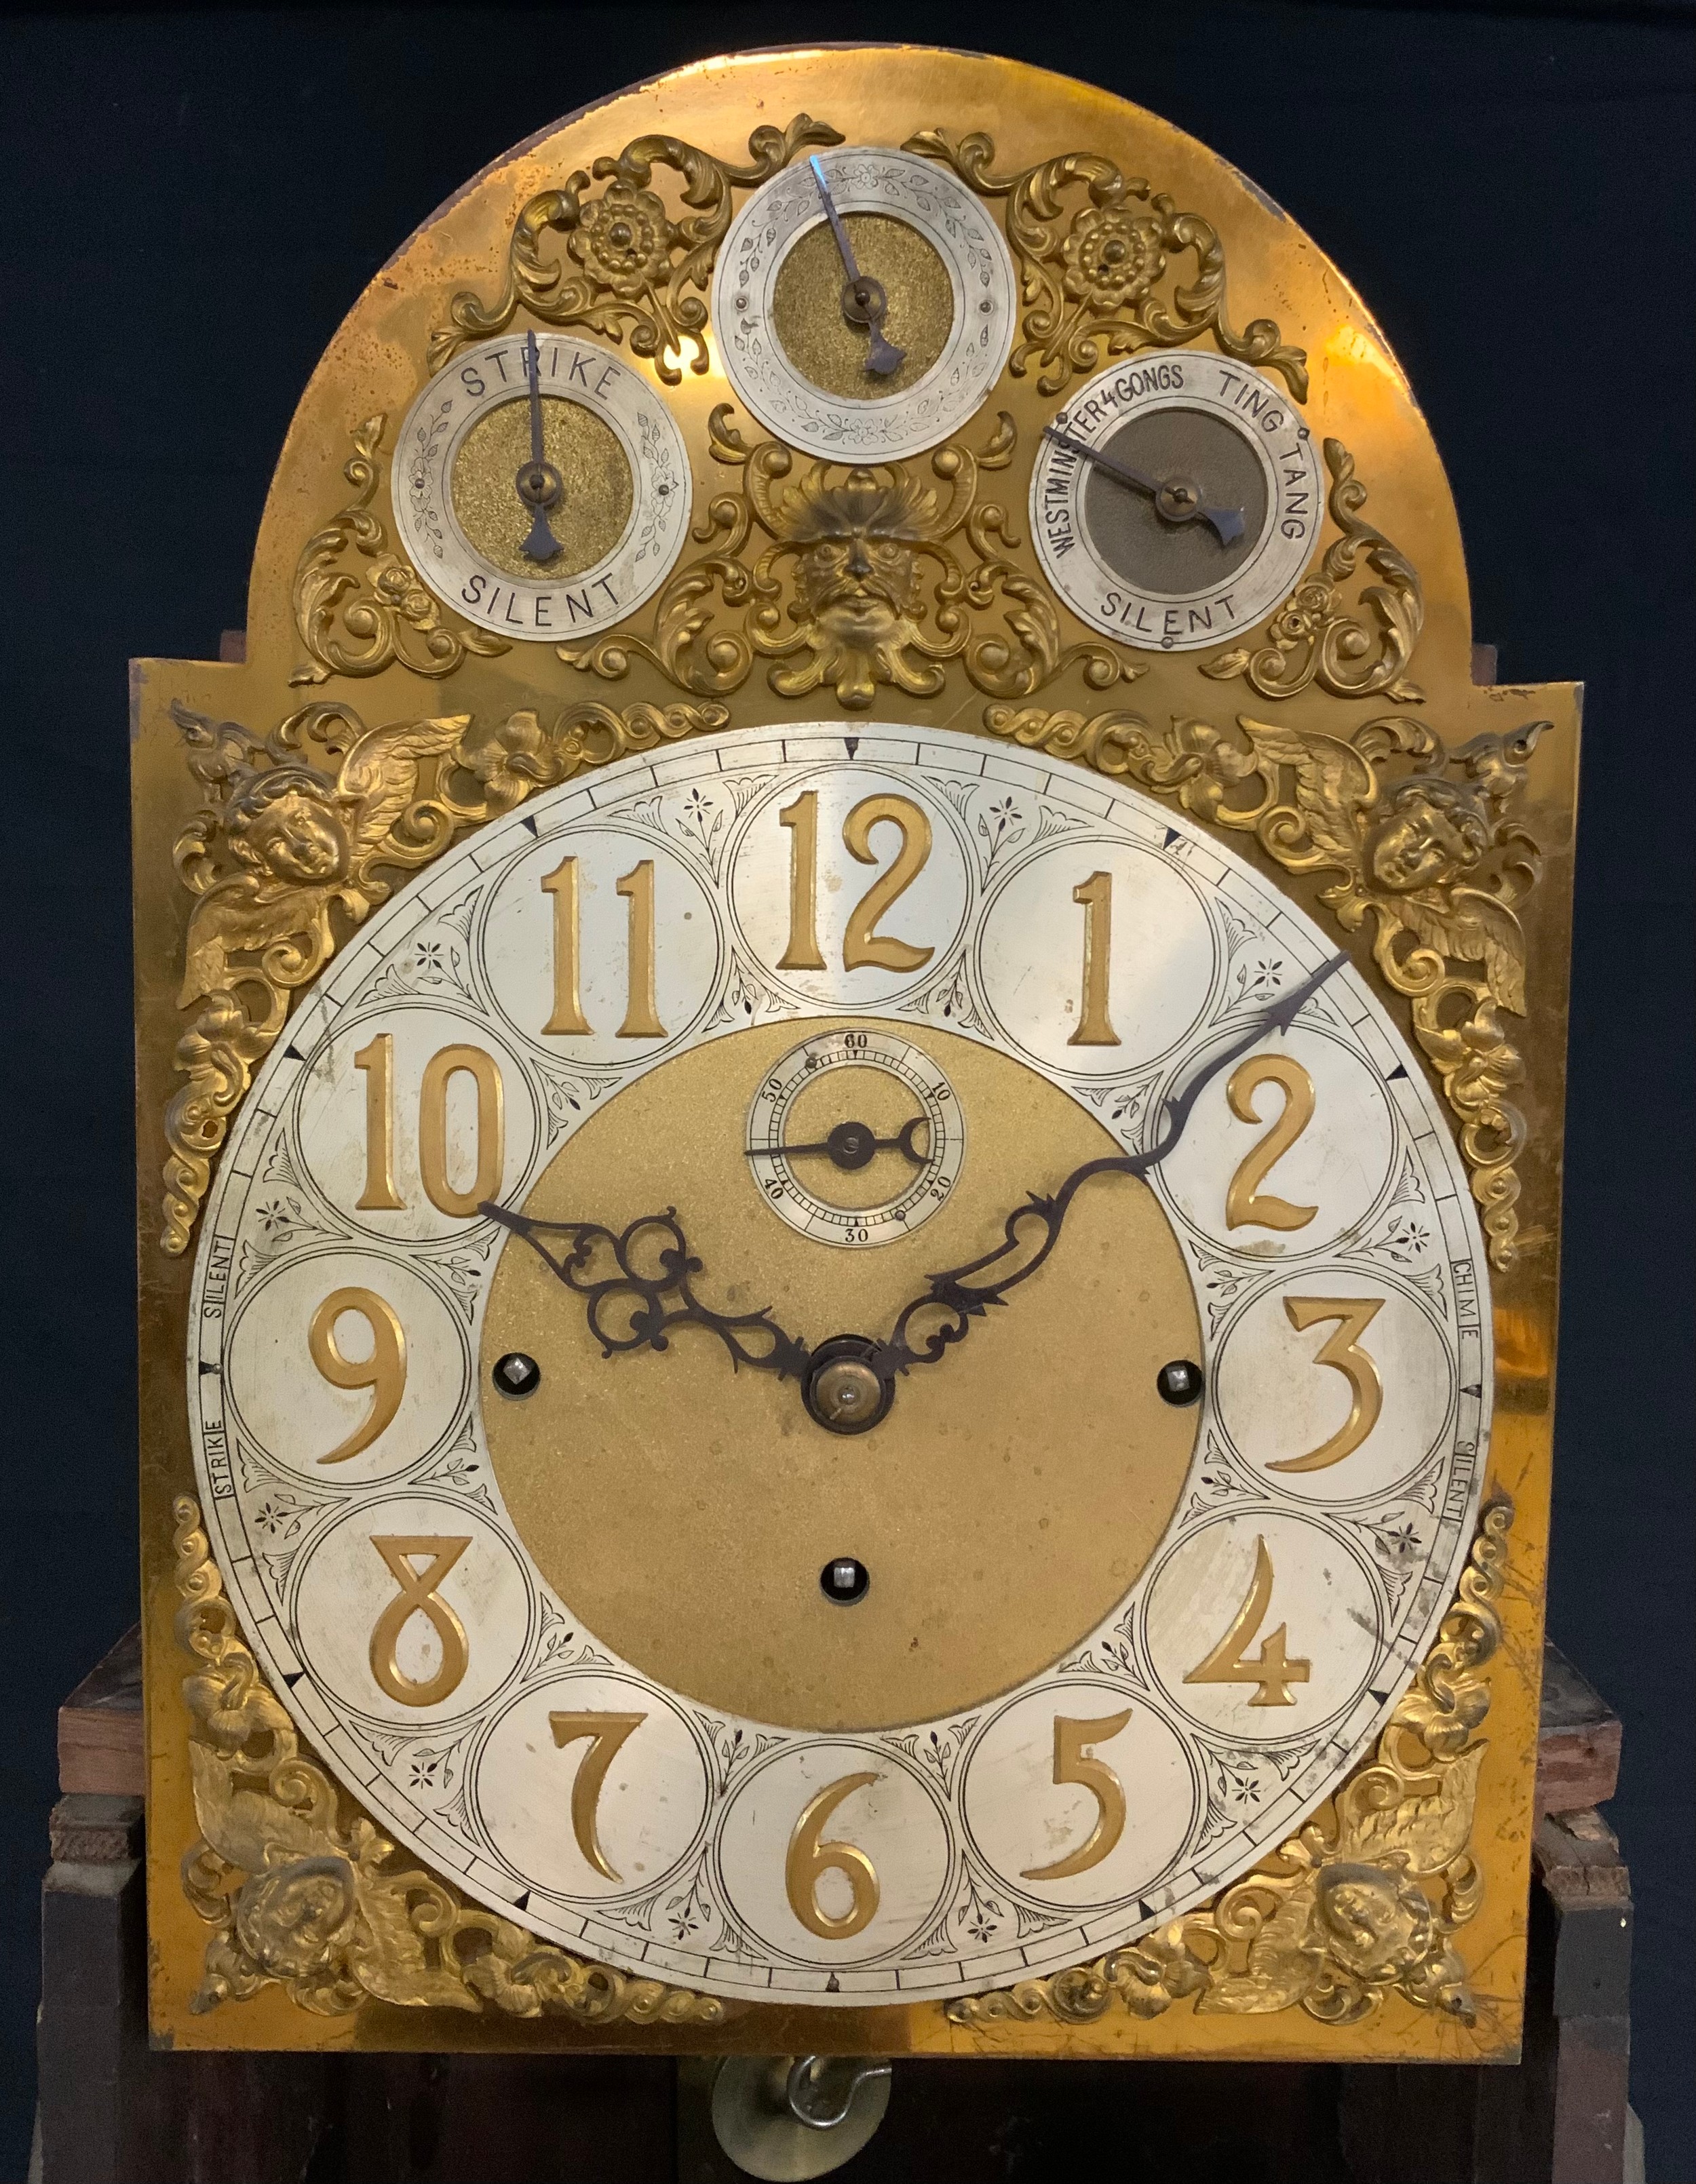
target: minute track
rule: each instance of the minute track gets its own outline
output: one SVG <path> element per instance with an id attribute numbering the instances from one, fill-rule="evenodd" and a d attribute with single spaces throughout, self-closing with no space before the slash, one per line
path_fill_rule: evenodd
<path id="1" fill-rule="evenodd" d="M 1165 1105 L 1166 1128 L 1157 1143 L 1142 1152 L 1102 1156 L 1079 1166 L 1051 1195 L 1031 1195 L 1005 1217 L 1002 1242 L 977 1259 L 931 1276 L 924 1291 L 902 1308 L 885 1340 L 837 1334 L 817 1351 L 774 1321 L 769 1306 L 739 1316 L 718 1313 L 695 1295 L 691 1277 L 704 1271 L 704 1262 L 692 1254 L 674 1208 L 639 1217 L 620 1232 L 589 1221 L 543 1222 L 488 1201 L 477 1211 L 527 1241 L 558 1279 L 586 1301 L 589 1328 L 607 1357 L 644 1348 L 664 1351 L 677 1328 L 697 1324 L 717 1336 L 729 1352 L 734 1370 L 745 1365 L 798 1381 L 806 1401 L 820 1363 L 834 1362 L 842 1343 L 854 1341 L 884 1394 L 879 1417 L 886 1416 L 895 1379 L 919 1365 L 935 1364 L 965 1338 L 972 1324 L 1044 1265 L 1057 1243 L 1079 1190 L 1099 1175 L 1145 1177 L 1170 1155 L 1206 1085 L 1274 1032 L 1286 1032 L 1320 987 L 1350 960 L 1339 953 L 1266 1011 Z M 1041 1231 L 1040 1242 L 999 1279 L 978 1283 L 970 1279 L 1025 1251 L 1020 1231 L 1032 1223 Z M 633 1254 L 647 1231 L 658 1231 L 657 1276 L 642 1273 Z M 928 1311 L 942 1315 L 941 1323 L 912 1341 L 914 1323 Z M 616 1272 L 595 1276 L 596 1255 L 610 1247 Z M 626 1325 L 609 1329 L 605 1313 L 628 1306 Z M 542 1240 L 550 1235 L 569 1239 L 569 1248 L 556 1255 Z M 810 1401 L 808 1414 L 826 1424 Z"/>

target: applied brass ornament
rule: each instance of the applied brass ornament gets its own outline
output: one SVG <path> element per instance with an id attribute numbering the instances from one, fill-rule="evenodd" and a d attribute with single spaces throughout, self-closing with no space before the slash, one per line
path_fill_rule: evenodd
<path id="1" fill-rule="evenodd" d="M 1456 1117 L 1494 1268 L 1505 1271 L 1517 1257 L 1519 1179 L 1515 1165 L 1526 1141 L 1526 1121 L 1506 1093 L 1525 1076 L 1524 1061 L 1501 1024 L 1501 1011 L 1526 1015 L 1526 936 L 1515 907 L 1536 885 L 1543 861 L 1538 843 L 1509 812 L 1547 721 L 1529 722 L 1508 735 L 1482 734 L 1450 750 L 1425 722 L 1405 714 L 1377 718 L 1342 737 L 1237 716 L 1235 732 L 1178 716 L 1163 733 L 1138 714 L 990 706 L 984 719 L 989 732 L 1170 796 L 1206 823 L 1253 833 L 1263 849 L 1287 871 L 1331 874 L 1318 894 L 1347 932 L 1373 920 L 1372 957 L 1390 988 L 1411 1000 L 1414 1029 Z M 1251 783 L 1260 793 L 1248 804 L 1225 800 Z"/>
<path id="2" fill-rule="evenodd" d="M 518 214 L 509 246 L 507 276 L 500 295 L 486 305 L 469 289 L 453 297 L 448 325 L 431 335 L 427 359 L 432 373 L 465 345 L 504 331 L 521 305 L 544 324 L 583 327 L 653 360 L 661 380 L 678 385 L 684 361 L 696 373 L 708 370 L 707 310 L 706 292 L 717 251 L 734 215 L 734 192 L 752 189 L 781 170 L 804 146 L 839 144 L 841 133 L 802 113 L 781 131 L 767 124 L 750 133 L 749 164 L 734 166 L 671 136 L 644 135 L 533 198 Z M 676 218 L 652 182 L 656 164 L 673 170 L 687 213 Z M 543 241 L 551 231 L 566 237 L 563 255 L 544 255 Z"/>
<path id="3" fill-rule="evenodd" d="M 343 2016 L 371 2001 L 530 2018 L 560 2013 L 586 2025 L 717 2025 L 737 2013 L 738 2005 L 573 1956 L 505 1919 L 467 1906 L 452 1886 L 403 1861 L 404 1854 L 357 1810 L 346 1817 L 334 1786 L 300 1749 L 293 1727 L 241 1639 L 193 1498 L 174 1500 L 177 1640 L 200 1665 L 183 1680 L 198 1839 L 183 1853 L 180 1870 L 186 1898 L 212 1930 L 191 2010 L 199 2014 L 278 1983 L 295 2004 L 321 2016 Z"/>
<path id="4" fill-rule="evenodd" d="M 1304 352 L 1283 343 L 1275 322 L 1258 318 L 1237 333 L 1226 318 L 1224 246 L 1212 225 L 1098 153 L 1069 153 L 1014 175 L 993 174 L 994 141 L 980 131 L 956 139 L 939 128 L 916 133 L 901 148 L 945 163 L 981 197 L 1005 198 L 1005 235 L 1018 262 L 1024 311 L 1008 367 L 1016 378 L 1037 369 L 1037 386 L 1045 395 L 1059 393 L 1078 375 L 1091 375 L 1110 359 L 1146 348 L 1177 347 L 1210 334 L 1226 355 L 1280 372 L 1297 400 L 1306 400 L 1308 380 Z M 1188 279 L 1181 260 L 1194 258 Z"/>
<path id="5" fill-rule="evenodd" d="M 1004 412 L 977 452 L 951 440 L 930 454 L 927 483 L 917 465 L 895 461 L 865 466 L 812 460 L 797 477 L 795 451 L 770 438 L 750 447 L 720 404 L 709 420 L 710 452 L 741 472 L 740 489 L 713 497 L 692 535 L 713 550 L 679 569 L 661 591 L 646 637 L 621 630 L 586 648 L 559 648 L 568 666 L 617 680 L 640 658 L 682 690 L 722 697 L 742 687 L 759 659 L 771 661 L 766 678 L 777 696 L 795 699 L 828 688 L 845 710 L 869 708 L 880 685 L 919 698 L 938 695 L 956 659 L 975 687 L 995 698 L 1029 696 L 1075 665 L 1091 690 L 1105 690 L 1146 671 L 1108 645 L 1094 641 L 1063 646 L 1057 611 L 1046 587 L 1000 550 L 1019 542 L 1006 507 L 978 496 L 982 473 L 1006 469 L 1017 445 L 1012 419 Z M 748 551 L 756 532 L 766 543 Z"/>
<path id="6" fill-rule="evenodd" d="M 1491 1703 L 1486 1668 L 1502 1640 L 1499 1612 L 1514 1503 L 1500 1495 L 1485 1505 L 1467 1568 L 1437 1640 L 1379 1739 L 1374 1756 L 1305 1826 L 1209 1905 L 1092 1963 L 945 2005 L 951 2021 L 974 2028 L 1011 2019 L 1087 2023 L 1106 2015 L 1117 2002 L 1138 2018 L 1157 2017 L 1181 1998 L 1193 1997 L 1197 2014 L 1265 2014 L 1299 2006 L 1325 2025 L 1350 2025 L 1371 2014 L 1389 1994 L 1470 2025 L 1479 2012 L 1453 1936 L 1479 1910 L 1484 1880 L 1469 1847 L 1479 1775 L 1488 1740 L 1474 1736 Z"/>
<path id="7" fill-rule="evenodd" d="M 1368 497 L 1365 487 L 1355 477 L 1353 457 L 1338 440 L 1326 439 L 1322 449 L 1332 481 L 1326 505 L 1341 534 L 1326 550 L 1318 576 L 1304 580 L 1269 624 L 1262 647 L 1233 649 L 1200 666 L 1200 673 L 1217 682 L 1242 677 L 1260 696 L 1275 700 L 1294 695 L 1314 683 L 1333 696 L 1353 698 L 1381 695 L 1398 703 L 1422 704 L 1425 694 L 1403 673 L 1423 627 L 1424 604 L 1418 573 L 1408 558 L 1358 514 Z M 1372 616 L 1370 627 L 1341 589 L 1362 558 L 1381 581 L 1362 588 L 1358 604 Z"/>
<path id="8" fill-rule="evenodd" d="M 356 497 L 306 541 L 297 564 L 292 593 L 294 621 L 307 660 L 290 677 L 291 684 L 321 684 L 333 674 L 354 678 L 372 676 L 397 662 L 420 675 L 436 680 L 456 671 L 468 655 L 492 656 L 510 649 L 507 641 L 477 631 L 456 618 L 444 621 L 441 607 L 404 555 L 389 549 L 386 526 L 370 508 L 382 476 L 379 453 L 387 420 L 378 413 L 352 430 L 354 451 L 343 472 Z"/>
<path id="9" fill-rule="evenodd" d="M 368 727 L 349 707 L 315 703 L 292 714 L 265 737 L 175 705 L 170 709 L 188 746 L 188 766 L 207 796 L 173 846 L 181 883 L 197 898 L 188 923 L 179 1007 L 199 1010 L 176 1046 L 176 1068 L 187 1078 L 167 1103 L 162 1249 L 174 1256 L 185 1251 L 231 1117 L 286 1021 L 290 994 L 317 976 L 344 936 L 392 892 L 386 872 L 403 874 L 432 862 L 464 827 L 485 822 L 583 769 L 727 723 L 725 708 L 714 705 L 609 706 L 592 702 L 568 705 L 547 725 L 535 711 L 519 710 L 499 723 L 479 725 L 463 714 Z"/>

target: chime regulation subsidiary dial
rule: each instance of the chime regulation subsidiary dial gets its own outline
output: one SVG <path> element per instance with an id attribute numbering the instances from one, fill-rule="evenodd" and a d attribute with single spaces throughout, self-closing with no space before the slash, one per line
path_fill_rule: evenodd
<path id="1" fill-rule="evenodd" d="M 770 1208 L 799 1233 L 816 1240 L 850 1247 L 886 1244 L 917 1228 L 946 1202 L 959 1174 L 965 1148 L 964 1121 L 956 1094 L 940 1068 L 920 1049 L 873 1024 L 863 1029 L 833 1030 L 809 1039 L 785 1056 L 761 1083 L 749 1111 L 745 1151 L 753 1178 Z"/>

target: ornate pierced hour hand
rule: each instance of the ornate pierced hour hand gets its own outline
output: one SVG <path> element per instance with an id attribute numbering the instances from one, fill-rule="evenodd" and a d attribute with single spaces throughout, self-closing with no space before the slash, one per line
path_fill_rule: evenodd
<path id="1" fill-rule="evenodd" d="M 1002 1242 L 980 1257 L 931 1277 L 925 1290 L 903 1307 L 886 1340 L 840 1334 L 814 1348 L 774 1322 L 769 1306 L 737 1316 L 718 1313 L 695 1296 L 691 1280 L 705 1263 L 692 1255 L 674 1209 L 639 1218 L 618 1233 L 594 1222 L 543 1222 L 487 1201 L 477 1210 L 524 1239 L 564 1285 L 586 1301 L 589 1326 L 607 1357 L 644 1348 L 665 1351 L 672 1329 L 692 1323 L 707 1329 L 724 1344 L 736 1368 L 745 1365 L 798 1380 L 807 1409 L 817 1422 L 837 1432 L 865 1431 L 888 1413 L 897 1374 L 940 1360 L 988 1311 L 1044 1265 L 1057 1243 L 1070 1206 L 1086 1183 L 1104 1175 L 1146 1176 L 1171 1153 L 1206 1085 L 1275 1030 L 1286 1030 L 1320 986 L 1349 960 L 1339 954 L 1269 1009 L 1165 1105 L 1165 1128 L 1155 1143 L 1142 1152 L 1100 1156 L 1077 1167 L 1051 1195 L 1031 1195 L 1006 1217 Z M 840 1124 L 821 1145 L 781 1150 L 828 1154 L 841 1167 L 862 1166 L 879 1147 L 895 1147 L 919 1158 L 907 1140 L 923 1118 L 918 1117 L 891 1140 L 877 1140 L 862 1123 Z M 638 1262 L 644 1239 L 655 1240 L 650 1273 Z M 927 1312 L 939 1316 L 926 1333 L 917 1329 Z M 563 1251 L 549 1248 L 550 1236 L 566 1240 Z M 1033 1248 L 1022 1232 L 1040 1232 Z"/>

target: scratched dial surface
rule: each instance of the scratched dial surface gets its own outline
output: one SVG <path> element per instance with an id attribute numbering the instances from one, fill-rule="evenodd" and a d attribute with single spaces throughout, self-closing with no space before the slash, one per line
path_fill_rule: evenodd
<path id="1" fill-rule="evenodd" d="M 196 1273 L 188 1379 L 199 1493 L 243 1630 L 307 1741 L 383 1826 L 474 1897 L 574 1949 L 705 1991 L 827 2006 L 970 1992 L 1093 1957 L 1208 1897 L 1284 1837 L 1368 1747 L 1429 1643 L 1464 1563 L 1482 1475 L 1491 1401 L 1484 1263 L 1462 1164 L 1416 1056 L 1351 969 L 1327 978 L 1283 1032 L 1254 1028 L 1333 954 L 1315 925 L 1198 828 L 1111 782 L 974 738 L 819 725 L 733 733 L 583 774 L 481 831 L 379 910 L 303 1000 L 238 1115 L 209 1200 Z M 1199 1078 L 1180 1135 L 1146 1179 L 1107 1172 L 1080 1186 L 1040 1268 L 898 1380 L 887 1418 L 851 1436 L 818 1425 L 789 1376 L 734 1357 L 717 1320 L 766 1318 L 801 1346 L 883 1335 L 933 1275 L 995 1253 L 1009 1217 L 1094 1160 L 1146 1150 Z M 807 1194 L 862 1212 L 900 1202 L 938 1148 L 956 1165 L 935 1210 L 872 1249 L 841 1248 L 774 1207 L 750 1148 L 784 1100 L 778 1134 L 839 1147 L 789 1163 Z M 615 1334 L 692 1294 L 706 1311 L 606 1355 L 585 1298 L 488 1206 L 624 1240 L 634 1273 L 598 1305 Z M 667 1216 L 685 1240 L 677 1263 L 642 1254 L 632 1226 Z M 1170 1365 L 1198 1368 L 1199 1400 L 1170 1402 L 1157 1384 Z M 826 1574 L 851 1562 L 868 1582 L 832 1596 Z"/>

